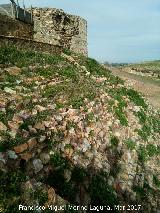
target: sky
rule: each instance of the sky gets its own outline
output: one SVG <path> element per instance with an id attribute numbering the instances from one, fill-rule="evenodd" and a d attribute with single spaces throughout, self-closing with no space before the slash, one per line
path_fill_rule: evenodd
<path id="1" fill-rule="evenodd" d="M 47 7 L 60 8 L 69 13 L 81 16 L 87 20 L 88 24 L 88 46 L 89 56 L 98 60 L 102 62 L 106 61 L 111 62 L 127 62 L 131 63 L 144 61 L 151 60 L 160 59 L 160 0 L 24 0 L 27 7 L 30 5 L 40 7 Z M 21 2 L 23 0 L 18 0 Z"/>

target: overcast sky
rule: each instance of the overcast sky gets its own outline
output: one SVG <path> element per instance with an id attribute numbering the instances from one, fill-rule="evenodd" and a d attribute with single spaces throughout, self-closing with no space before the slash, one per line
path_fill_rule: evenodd
<path id="1" fill-rule="evenodd" d="M 134 62 L 147 60 L 160 59 L 160 0 L 25 0 L 26 5 L 32 4 L 33 6 L 44 7 L 50 7 L 61 8 L 66 11 L 66 12 L 84 17 L 88 23 L 88 42 L 89 56 L 97 59 L 101 61 L 118 62 Z"/>

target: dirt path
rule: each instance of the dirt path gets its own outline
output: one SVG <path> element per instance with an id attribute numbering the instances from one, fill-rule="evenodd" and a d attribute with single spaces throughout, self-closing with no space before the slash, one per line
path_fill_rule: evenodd
<path id="1" fill-rule="evenodd" d="M 160 109 L 160 80 L 150 78 L 150 77 L 139 76 L 139 75 L 128 73 L 125 71 L 115 68 L 109 68 L 113 73 L 113 74 L 118 76 L 127 81 L 128 81 L 128 83 L 132 85 L 135 90 L 139 91 L 144 94 L 144 95 L 153 106 Z"/>

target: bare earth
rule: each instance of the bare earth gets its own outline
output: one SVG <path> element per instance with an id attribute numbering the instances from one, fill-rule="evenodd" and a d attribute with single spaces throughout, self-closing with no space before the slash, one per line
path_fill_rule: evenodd
<path id="1" fill-rule="evenodd" d="M 128 81 L 129 84 L 133 86 L 132 87 L 138 91 L 139 91 L 148 99 L 149 103 L 155 107 L 160 109 L 160 80 L 158 79 L 154 79 L 150 77 L 139 76 L 139 75 L 128 73 L 127 72 L 117 68 L 109 68 L 113 73 L 113 74 L 118 76 L 122 78 L 124 80 Z"/>

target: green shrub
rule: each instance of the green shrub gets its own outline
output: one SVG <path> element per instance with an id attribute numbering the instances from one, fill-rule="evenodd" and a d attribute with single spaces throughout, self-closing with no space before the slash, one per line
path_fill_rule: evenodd
<path id="1" fill-rule="evenodd" d="M 140 106 L 141 106 L 145 109 L 147 109 L 148 106 L 147 105 L 143 97 L 136 91 L 132 89 L 128 89 L 127 92 L 127 94 L 132 102 L 134 102 L 135 105 Z"/>
<path id="2" fill-rule="evenodd" d="M 94 205 L 109 205 L 111 208 L 114 205 L 118 204 L 118 202 L 116 196 L 115 196 L 113 188 L 107 184 L 107 180 L 105 179 L 104 175 L 98 174 L 97 175 L 93 175 L 89 188 L 89 190 L 91 197 L 91 204 Z"/>
<path id="3" fill-rule="evenodd" d="M 72 107 L 78 109 L 82 106 L 84 105 L 84 99 L 85 98 L 81 97 L 76 96 L 78 97 L 72 96 L 74 97 L 71 97 L 68 103 L 68 105 L 72 105 Z"/>
<path id="4" fill-rule="evenodd" d="M 151 134 L 151 126 L 150 126 L 146 124 L 144 124 L 141 129 L 138 130 L 139 137 L 140 135 L 142 139 L 146 141 L 148 140 L 148 138 Z"/>
<path id="5" fill-rule="evenodd" d="M 128 140 L 124 141 L 127 146 L 130 150 L 134 150 L 136 146 L 136 143 L 131 139 L 126 139 Z"/>
<path id="6" fill-rule="evenodd" d="M 116 137 L 112 137 L 111 140 L 111 145 L 113 146 L 117 146 L 119 142 L 118 138 Z"/>
<path id="7" fill-rule="evenodd" d="M 160 187 L 160 180 L 156 177 L 158 176 L 153 175 L 153 182 L 159 189 Z"/>
<path id="8" fill-rule="evenodd" d="M 64 61 L 63 57 L 62 57 L 58 55 L 53 55 L 40 53 L 32 51 L 24 51 L 16 50 L 18 49 L 14 46 L 10 46 L 6 47 L 1 47 L 0 50 L 0 64 L 10 64 L 15 65 L 19 67 L 23 67 L 35 64 L 37 64 L 37 63 L 41 65 L 50 64 L 54 64 L 61 61 Z"/>
<path id="9" fill-rule="evenodd" d="M 137 111 L 136 116 L 138 116 L 140 123 L 143 124 L 147 121 L 147 118 L 146 113 L 142 110 L 138 112 Z"/>
<path id="10" fill-rule="evenodd" d="M 22 182 L 26 181 L 26 177 L 24 173 L 19 170 L 15 171 L 9 172 L 7 172 L 7 176 L 5 172 L 0 171 L 0 201 L 1 207 L 4 207 L 5 211 L 5 212 L 9 213 L 10 212 L 16 212 L 15 210 L 15 206 L 18 208 L 19 197 L 21 193 L 21 186 Z"/>
<path id="11" fill-rule="evenodd" d="M 63 84 L 59 84 L 54 86 L 49 86 L 46 88 L 45 89 L 43 93 L 42 94 L 43 97 L 48 98 L 53 97 L 57 95 L 60 95 L 61 92 L 65 92 L 67 87 L 67 85 Z"/>
<path id="12" fill-rule="evenodd" d="M 115 114 L 120 121 L 120 123 L 124 126 L 128 126 L 128 121 L 125 114 L 124 113 L 121 108 L 116 108 L 115 110 Z"/>
<path id="13" fill-rule="evenodd" d="M 148 153 L 149 156 L 151 157 L 157 154 L 157 147 L 152 144 L 148 144 L 146 147 L 146 149 Z"/>
<path id="14" fill-rule="evenodd" d="M 72 172 L 72 180 L 77 183 L 83 183 L 84 179 L 87 175 L 87 172 L 84 168 L 80 167 L 75 167 Z"/>
<path id="15" fill-rule="evenodd" d="M 67 48 L 63 49 L 63 51 L 65 54 L 70 56 L 70 54 L 71 56 L 73 52 L 69 49 L 65 49 Z"/>
<path id="16" fill-rule="evenodd" d="M 140 161 L 140 162 L 144 163 L 148 158 L 148 153 L 145 147 L 144 146 L 140 146 L 140 148 L 138 150 L 138 157 Z"/>

